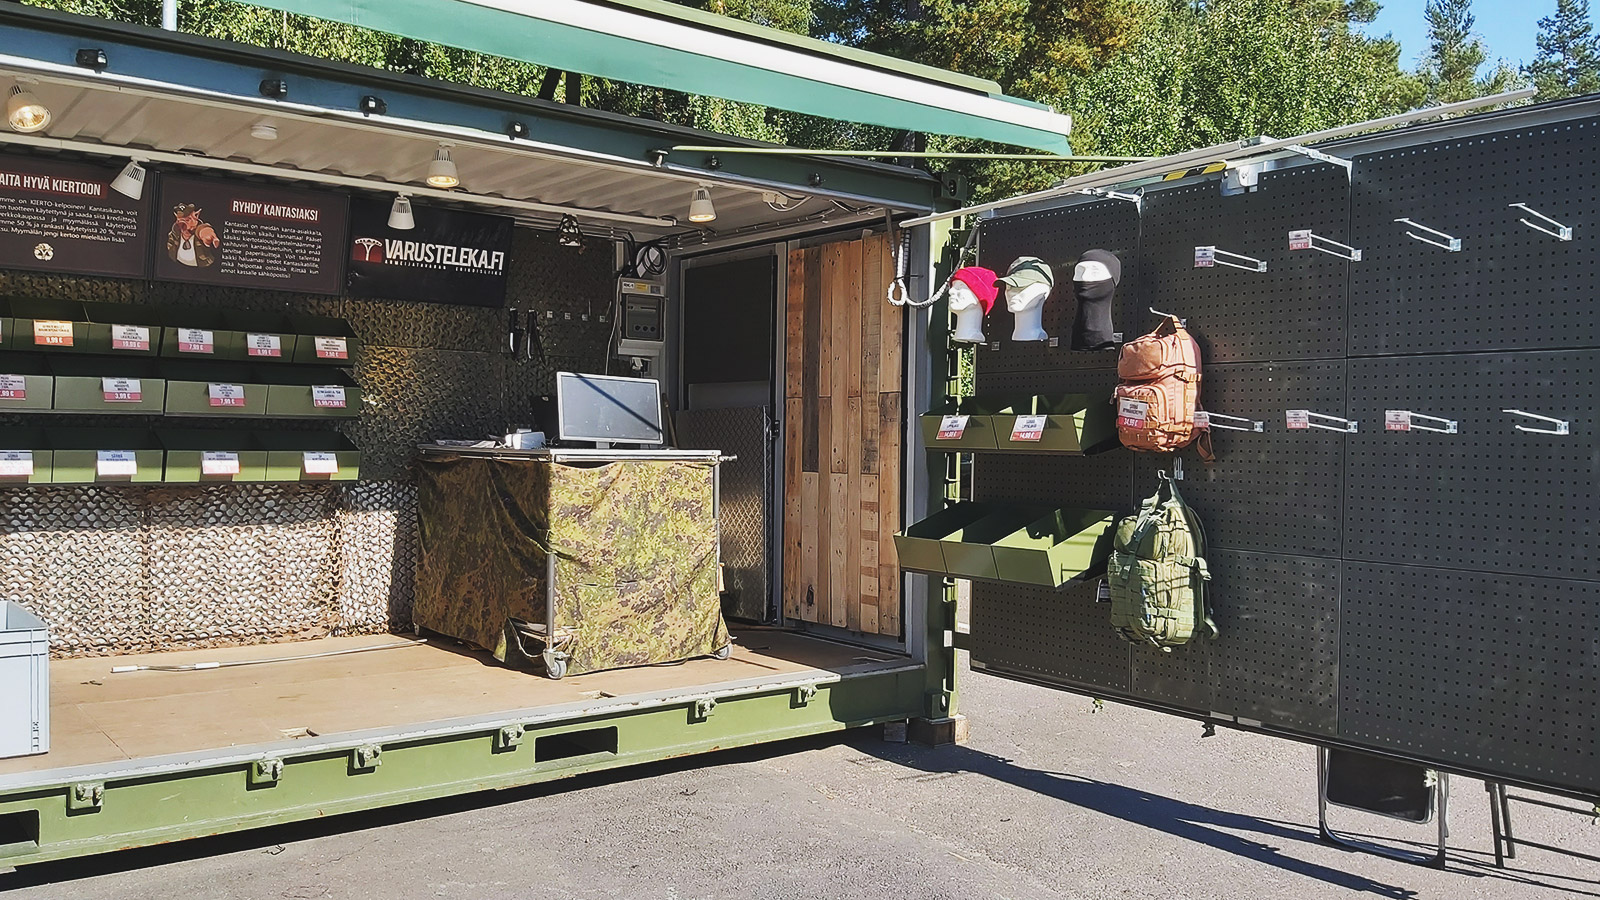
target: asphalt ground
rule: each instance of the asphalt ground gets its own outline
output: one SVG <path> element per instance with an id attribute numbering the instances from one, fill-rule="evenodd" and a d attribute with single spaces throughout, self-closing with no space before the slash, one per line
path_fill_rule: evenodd
<path id="1" fill-rule="evenodd" d="M 1259 898 L 1393 897 L 1474 898 L 1600 897 L 1600 865 L 1527 848 L 1504 871 L 1493 866 L 1486 791 L 1480 781 L 1453 779 L 1450 865 L 1446 872 L 1331 846 L 1318 840 L 1314 750 L 1299 744 L 1225 729 L 1204 739 L 1197 723 L 1109 703 L 1098 712 L 1087 698 L 976 674 L 965 677 L 961 702 L 972 723 L 969 744 L 936 748 L 890 743 L 868 730 L 727 752 L 528 789 L 486 794 L 24 869 L 0 879 L 9 900 L 52 900 L 408 898 Z M 1590 818 L 1518 805 L 1515 822 L 1520 837 L 1600 855 L 1600 825 Z M 1432 839 L 1433 829 L 1337 809 L 1336 827 L 1420 846 Z"/>

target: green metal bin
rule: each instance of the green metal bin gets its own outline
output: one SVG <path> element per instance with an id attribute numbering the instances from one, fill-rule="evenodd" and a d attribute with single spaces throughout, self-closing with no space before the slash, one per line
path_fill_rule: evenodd
<path id="1" fill-rule="evenodd" d="M 165 384 L 153 360 L 137 358 L 79 357 L 59 357 L 48 360 L 54 380 L 54 410 L 61 411 L 125 414 L 162 414 L 165 402 Z"/>
<path id="2" fill-rule="evenodd" d="M 294 361 L 298 363 L 343 366 L 353 366 L 360 343 L 348 320 L 330 317 L 297 316 L 290 318 L 290 324 L 297 334 Z"/>
<path id="3" fill-rule="evenodd" d="M 1041 509 L 998 509 L 962 528 L 946 535 L 939 540 L 944 557 L 946 573 L 954 577 L 989 580 L 999 580 L 999 574 L 993 544 L 1041 516 Z"/>
<path id="4" fill-rule="evenodd" d="M 964 451 L 996 449 L 995 416 L 1008 413 L 1014 404 L 1010 401 L 974 397 L 964 399 L 956 406 L 944 405 L 920 416 L 919 420 L 924 446 L 933 450 L 957 450 Z M 945 419 L 949 416 L 966 416 L 965 426 L 958 437 L 939 438 Z"/>
<path id="5" fill-rule="evenodd" d="M 353 481 L 359 478 L 361 453 L 348 438 L 336 432 L 301 432 L 275 431 L 254 433 L 259 446 L 267 451 L 266 480 L 271 481 Z"/>
<path id="6" fill-rule="evenodd" d="M 201 362 L 189 360 L 165 360 L 157 365 L 166 382 L 165 414 L 174 416 L 266 416 L 269 396 L 268 373 L 282 370 L 224 362 Z"/>
<path id="7" fill-rule="evenodd" d="M 144 429 L 90 428 L 86 429 L 50 429 L 48 436 L 53 452 L 52 484 L 105 483 L 159 483 L 163 477 L 163 448 L 153 433 Z"/>
<path id="8" fill-rule="evenodd" d="M 993 509 L 985 505 L 964 501 L 958 501 L 922 520 L 909 526 L 893 537 L 899 568 L 936 574 L 946 574 L 944 554 L 941 545 L 941 539 L 992 513 Z"/>
<path id="9" fill-rule="evenodd" d="M 1038 452 L 1086 455 L 1120 447 L 1111 396 L 1108 392 L 1101 394 L 1038 395 L 1014 406 L 1012 414 L 992 416 L 997 451 Z M 1032 424 L 1040 426 L 1037 430 L 1018 429 L 1021 416 L 1038 416 Z M 1037 439 L 1028 439 L 1028 434 L 1037 434 Z"/>
<path id="10" fill-rule="evenodd" d="M 230 359 L 267 364 L 292 363 L 298 339 L 287 317 L 281 314 L 243 311 L 227 311 L 222 316 L 228 330 L 236 333 L 238 340 L 229 342 L 226 352 L 218 352 L 218 359 Z"/>
<path id="11" fill-rule="evenodd" d="M 51 483 L 53 470 L 53 453 L 47 434 L 42 428 L 30 427 L 0 427 L 0 487 Z"/>
<path id="12" fill-rule="evenodd" d="M 361 409 L 361 390 L 345 370 L 325 367 L 285 367 L 263 370 L 260 377 L 269 380 L 266 414 L 270 416 L 322 418 L 350 418 L 359 416 Z"/>
<path id="13" fill-rule="evenodd" d="M 163 325 L 160 353 L 162 357 L 207 361 L 244 359 L 244 334 L 231 328 L 223 311 L 214 309 L 167 308 L 162 311 Z"/>
<path id="14" fill-rule="evenodd" d="M 34 349 L 51 352 L 86 352 L 89 340 L 89 322 L 82 303 L 75 301 L 13 297 L 10 302 L 13 324 L 14 336 L 10 346 L 14 349 Z"/>
<path id="15" fill-rule="evenodd" d="M 158 311 L 149 307 L 133 304 L 93 302 L 85 302 L 82 307 L 89 322 L 86 339 L 82 348 L 84 352 L 117 356 L 157 356 L 159 352 L 162 335 L 162 322 Z"/>
<path id="16" fill-rule="evenodd" d="M 1102 569 L 1109 556 L 1115 513 L 1111 511 L 1070 508 L 1056 510 L 994 541 L 992 546 L 998 581 L 1038 585 L 1055 588 L 1083 575 L 1091 575 Z"/>
<path id="17" fill-rule="evenodd" d="M 261 482 L 267 480 L 267 452 L 250 432 L 227 430 L 178 430 L 158 429 L 155 434 L 165 451 L 164 481 L 170 483 L 200 483 Z"/>
<path id="18" fill-rule="evenodd" d="M 0 412 L 28 410 L 43 411 L 52 409 L 54 400 L 54 380 L 47 359 L 40 354 L 0 351 Z"/>

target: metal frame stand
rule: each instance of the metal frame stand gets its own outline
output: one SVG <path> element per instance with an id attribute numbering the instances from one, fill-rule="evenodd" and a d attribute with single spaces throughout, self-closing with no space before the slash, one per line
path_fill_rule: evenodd
<path id="1" fill-rule="evenodd" d="M 1318 746 L 1318 792 L 1319 834 L 1324 841 L 1343 848 L 1371 853 L 1405 862 L 1428 866 L 1442 870 L 1446 868 L 1448 827 L 1449 775 L 1440 771 L 1435 791 L 1436 806 L 1432 813 L 1437 822 L 1437 848 L 1434 854 L 1428 855 L 1383 847 L 1369 842 L 1341 836 L 1328 825 L 1327 811 L 1330 804 L 1327 797 L 1328 775 L 1328 749 Z"/>
<path id="2" fill-rule="evenodd" d="M 1517 844 L 1587 861 L 1600 862 L 1600 856 L 1515 838 L 1512 826 L 1510 802 L 1515 801 L 1578 815 L 1596 816 L 1596 809 L 1586 810 L 1531 797 L 1510 795 L 1505 784 L 1485 781 L 1485 786 L 1490 796 L 1491 823 L 1494 843 L 1496 867 L 1504 868 L 1506 859 L 1515 859 Z"/>

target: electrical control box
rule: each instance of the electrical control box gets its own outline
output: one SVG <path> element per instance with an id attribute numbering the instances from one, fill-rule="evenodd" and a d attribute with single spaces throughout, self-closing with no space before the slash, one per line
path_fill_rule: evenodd
<path id="1" fill-rule="evenodd" d="M 659 359 L 663 353 L 666 335 L 665 316 L 666 293 L 665 286 L 659 282 L 628 279 L 621 279 L 618 288 L 620 308 L 620 337 L 616 355 L 626 358 Z"/>

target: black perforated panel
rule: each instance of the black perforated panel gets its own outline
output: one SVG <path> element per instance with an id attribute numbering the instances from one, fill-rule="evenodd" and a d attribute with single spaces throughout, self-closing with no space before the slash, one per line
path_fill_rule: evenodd
<path id="1" fill-rule="evenodd" d="M 1207 410 L 1264 421 L 1263 433 L 1217 430 L 1213 436 L 1216 462 L 1206 466 L 1192 448 L 1183 451 L 1185 478 L 1179 485 L 1185 500 L 1201 515 L 1211 547 L 1337 558 L 1341 552 L 1342 488 L 1346 434 L 1316 429 L 1290 431 L 1286 427 L 1285 410 L 1298 408 L 1340 417 L 1344 409 L 1344 360 L 1211 365 L 1203 373 L 1202 397 Z M 1135 493 L 1141 496 L 1153 493 L 1157 486 L 1156 469 L 1172 467 L 1171 454 L 1135 453 Z"/>
<path id="2" fill-rule="evenodd" d="M 1350 475 L 1347 487 L 1346 551 L 1349 558 L 1556 577 L 1600 579 L 1600 496 L 1595 475 L 1600 459 L 1596 438 L 1600 405 L 1600 351 L 1555 351 L 1550 352 L 1356 360 L 1350 361 L 1351 416 L 1363 419 L 1362 433 L 1348 437 Z M 1459 421 L 1459 434 L 1384 431 L 1384 409 L 1406 410 Z M 1508 407 L 1569 420 L 1571 435 L 1561 436 L 1518 432 L 1515 424 L 1550 429 L 1549 424 L 1501 412 Z"/>
<path id="3" fill-rule="evenodd" d="M 1109 624 L 1109 604 L 1095 602 L 1096 583 L 1076 585 L 1060 591 L 1020 585 L 973 583 L 971 650 L 973 667 L 1081 689 L 1109 689 L 1126 693 L 1129 687 L 1129 645 L 1116 636 Z"/>
<path id="4" fill-rule="evenodd" d="M 985 319 L 985 334 L 991 343 L 999 341 L 1000 349 L 980 348 L 978 358 L 979 373 L 1051 368 L 1103 367 L 1115 365 L 1115 351 L 1076 352 L 1069 349 L 1076 306 L 1071 283 L 1074 266 L 1084 250 L 1106 249 L 1117 255 L 1123 266 L 1113 314 L 1116 329 L 1138 332 L 1148 318 L 1134 313 L 1141 293 L 1137 260 L 1140 221 L 1137 208 L 1129 201 L 1112 200 L 1085 203 L 1059 210 L 995 219 L 983 226 L 980 237 L 980 264 L 1003 275 L 1011 262 L 1019 256 L 1037 256 L 1051 266 L 1057 286 L 1044 305 L 1042 324 L 1048 336 L 1059 340 L 1055 348 L 1044 342 L 1018 342 L 1010 340 L 1014 322 L 1002 299 Z"/>
<path id="5" fill-rule="evenodd" d="M 1600 139 L 1600 119 L 1583 120 L 1449 141 L 1356 157 L 1352 243 L 1364 249 L 1365 259 L 1353 268 L 1349 352 L 1355 356 L 1527 348 L 1591 347 L 1600 345 L 1600 316 L 1572 314 L 1577 309 L 1589 309 L 1600 295 L 1600 268 L 1592 246 L 1600 221 L 1600 170 L 1593 165 Z M 1519 202 L 1574 228 L 1575 240 L 1566 243 L 1522 225 L 1519 218 L 1541 221 L 1508 205 Z M 1452 253 L 1409 238 L 1399 216 L 1462 239 L 1462 251 Z"/>
<path id="6" fill-rule="evenodd" d="M 1596 710 L 1600 708 L 1600 585 L 1546 578 L 1518 578 L 1413 567 L 1346 563 L 1340 670 L 1340 735 L 1373 747 L 1581 789 L 1600 789 L 1600 760 L 1596 753 Z"/>
<path id="7" fill-rule="evenodd" d="M 1288 251 L 1288 231 L 1306 229 L 1344 243 L 1349 212 L 1349 187 L 1342 167 L 1316 164 L 1262 174 L 1258 190 L 1225 198 L 1216 179 L 1150 193 L 1146 195 L 1141 260 L 1143 295 L 1139 308 L 1142 316 L 1126 337 L 1148 332 L 1159 321 L 1147 313 L 1148 306 L 1183 317 L 1203 349 L 1206 363 L 1258 360 L 1343 357 L 1348 262 L 1314 250 Z M 1195 268 L 1195 246 L 1209 246 L 1266 261 L 1269 270 L 1261 273 L 1227 267 Z"/>
<path id="8" fill-rule="evenodd" d="M 1202 713 L 1212 711 L 1216 679 L 1211 658 L 1209 638 L 1197 634 L 1189 643 L 1164 652 L 1154 647 L 1132 646 L 1133 692 L 1135 696 L 1185 710 Z"/>

